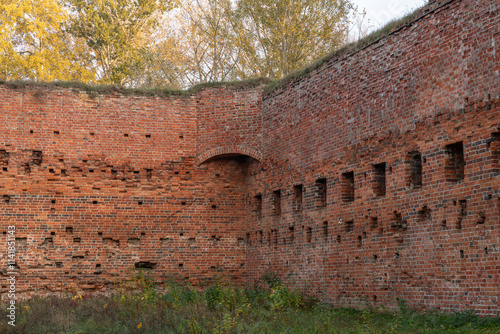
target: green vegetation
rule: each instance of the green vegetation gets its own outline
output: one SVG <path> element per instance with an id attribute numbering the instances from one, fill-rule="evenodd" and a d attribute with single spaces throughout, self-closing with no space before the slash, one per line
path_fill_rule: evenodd
<path id="1" fill-rule="evenodd" d="M 252 286 L 238 287 L 217 276 L 200 291 L 186 284 L 166 283 L 164 289 L 160 289 L 147 274 L 140 272 L 130 280 L 115 287 L 117 293 L 112 296 L 87 296 L 75 290 L 73 294 L 61 297 L 36 298 L 17 304 L 16 328 L 7 325 L 6 304 L 1 305 L 0 333 L 156 333 L 382 333 L 500 333 L 500 318 L 483 318 L 476 316 L 472 312 L 449 314 L 434 312 L 418 312 L 411 310 L 400 300 L 398 310 L 390 312 L 382 308 L 367 307 L 363 310 L 330 307 L 305 296 L 283 284 L 274 274 L 267 274 Z"/>

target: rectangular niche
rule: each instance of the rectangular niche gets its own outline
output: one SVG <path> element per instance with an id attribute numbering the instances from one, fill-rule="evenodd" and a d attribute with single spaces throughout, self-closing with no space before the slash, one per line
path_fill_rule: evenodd
<path id="1" fill-rule="evenodd" d="M 281 191 L 279 190 L 275 190 L 277 191 L 273 191 L 272 198 L 272 203 L 273 215 L 281 215 Z"/>
<path id="2" fill-rule="evenodd" d="M 262 215 L 262 195 L 260 194 L 254 196 L 252 206 L 252 210 L 256 215 L 258 219 L 261 219 Z"/>
<path id="3" fill-rule="evenodd" d="M 445 154 L 446 158 L 445 165 L 445 178 L 447 182 L 457 183 L 464 179 L 464 165 L 465 167 L 464 155 L 463 142 L 459 142 L 445 146 Z"/>
<path id="4" fill-rule="evenodd" d="M 386 195 L 386 162 L 378 164 L 373 165 L 373 192 L 377 197 L 381 197 Z"/>
<path id="5" fill-rule="evenodd" d="M 341 177 L 342 199 L 343 202 L 353 202 L 355 198 L 355 188 L 354 177 L 354 173 L 355 172 L 351 171 L 349 172 L 343 173 Z"/>
<path id="6" fill-rule="evenodd" d="M 418 151 L 413 151 L 408 153 L 407 158 L 408 169 L 407 188 L 410 189 L 418 189 L 422 187 L 422 154 Z"/>
<path id="7" fill-rule="evenodd" d="M 303 206 L 303 185 L 295 185 L 293 188 L 293 210 L 296 212 L 298 212 L 302 210 Z"/>
<path id="8" fill-rule="evenodd" d="M 316 179 L 315 185 L 316 183 L 316 192 L 317 190 L 316 199 L 316 206 L 319 207 L 325 207 L 327 202 L 327 182 L 326 178 L 322 178 L 317 180 Z"/>

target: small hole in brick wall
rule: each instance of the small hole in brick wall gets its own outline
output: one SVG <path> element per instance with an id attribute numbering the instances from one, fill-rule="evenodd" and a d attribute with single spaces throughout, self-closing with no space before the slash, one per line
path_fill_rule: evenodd
<path id="1" fill-rule="evenodd" d="M 50 235 L 55 235 L 56 233 L 55 232 L 51 232 Z"/>
<path id="2" fill-rule="evenodd" d="M 145 236 L 147 234 L 145 232 L 141 232 L 141 236 Z"/>
<path id="3" fill-rule="evenodd" d="M 463 142 L 459 142 L 445 146 L 445 159 L 446 157 L 445 166 L 445 178 L 447 182 L 452 182 L 456 183 L 464 179 L 464 168 L 465 164 L 464 157 L 464 151 Z"/>
<path id="4" fill-rule="evenodd" d="M 395 258 L 399 258 L 400 256 L 400 255 L 397 251 L 395 254 Z"/>
<path id="5" fill-rule="evenodd" d="M 377 296 L 375 295 L 374 294 L 373 299 L 374 302 L 377 301 Z"/>
<path id="6" fill-rule="evenodd" d="M 182 201 L 184 202 L 181 202 L 181 205 L 186 205 L 186 202 Z"/>
<path id="7" fill-rule="evenodd" d="M 179 267 L 182 268 L 183 267 L 183 263 L 179 263 Z"/>
<path id="8" fill-rule="evenodd" d="M 101 236 L 103 235 L 103 232 L 98 232 L 98 235 Z"/>
<path id="9" fill-rule="evenodd" d="M 219 178 L 220 176 L 220 174 L 215 174 L 215 177 Z"/>
<path id="10" fill-rule="evenodd" d="M 93 204 L 97 204 L 98 202 L 99 201 L 95 200 L 94 199 Z"/>
<path id="11" fill-rule="evenodd" d="M 73 242 L 76 243 L 80 243 L 81 242 L 81 238 L 73 238 Z"/>
<path id="12" fill-rule="evenodd" d="M 94 132 L 90 132 L 90 135 L 93 136 L 96 134 Z"/>
<path id="13" fill-rule="evenodd" d="M 316 192 L 317 190 L 316 199 L 316 206 L 318 207 L 322 207 L 326 206 L 327 200 L 327 182 L 326 178 L 324 178 L 316 180 Z"/>
<path id="14" fill-rule="evenodd" d="M 487 254 L 488 254 L 488 248 L 484 248 L 484 253 Z"/>
<path id="15" fill-rule="evenodd" d="M 96 268 L 100 268 L 101 266 L 101 264 L 96 264 Z"/>
<path id="16" fill-rule="evenodd" d="M 342 174 L 341 179 L 342 201 L 345 202 L 353 202 L 355 199 L 355 188 L 354 177 L 354 173 L 352 170 L 351 172 L 347 172 Z"/>
<path id="17" fill-rule="evenodd" d="M 55 136 L 56 135 L 59 135 L 59 131 L 54 131 Z"/>
<path id="18" fill-rule="evenodd" d="M 179 135 L 179 138 L 182 139 L 184 138 L 183 135 Z"/>
<path id="19" fill-rule="evenodd" d="M 151 138 L 151 134 L 146 134 L 146 138 Z"/>
<path id="20" fill-rule="evenodd" d="M 386 162 L 378 164 L 373 165 L 374 180 L 373 181 L 373 191 L 375 195 L 375 196 L 382 197 L 380 196 L 385 196 L 386 192 Z"/>
<path id="21" fill-rule="evenodd" d="M 89 169 L 90 174 L 91 173 L 94 173 L 94 170 L 93 169 Z"/>
<path id="22" fill-rule="evenodd" d="M 8 195 L 3 195 L 3 199 L 6 204 L 10 203 L 11 197 Z"/>
<path id="23" fill-rule="evenodd" d="M 336 239 L 338 243 L 341 243 L 341 236 L 339 235 L 338 234 Z"/>
<path id="24" fill-rule="evenodd" d="M 485 223 L 486 219 L 486 216 L 484 212 L 480 211 L 478 214 L 478 215 L 477 219 L 476 224 L 480 225 Z"/>
<path id="25" fill-rule="evenodd" d="M 135 268 L 138 269 L 155 269 L 155 268 L 157 265 L 158 264 L 147 261 L 140 261 L 135 263 Z"/>
<path id="26" fill-rule="evenodd" d="M 417 189 L 422 187 L 422 156 L 420 152 L 416 151 L 412 151 L 407 154 L 408 173 L 407 186 L 410 189 Z"/>
<path id="27" fill-rule="evenodd" d="M 306 237 L 307 243 L 311 243 L 312 241 L 312 229 L 311 227 L 307 227 L 306 232 Z"/>
<path id="28" fill-rule="evenodd" d="M 378 259 L 378 256 L 377 255 L 373 255 L 374 262 L 375 261 L 379 260 Z"/>
<path id="29" fill-rule="evenodd" d="M 134 174 L 139 174 L 141 172 L 139 171 L 134 171 Z"/>
<path id="30" fill-rule="evenodd" d="M 54 204 L 56 203 L 56 200 L 51 200 L 51 203 Z"/>
<path id="31" fill-rule="evenodd" d="M 292 226 L 293 227 L 289 227 L 289 243 L 292 244 L 294 243 L 295 234 L 294 233 L 294 227 Z"/>
<path id="32" fill-rule="evenodd" d="M 370 220 L 370 227 L 372 228 L 376 228 L 378 225 L 378 217 L 371 217 Z"/>
<path id="33" fill-rule="evenodd" d="M 126 133 L 125 132 L 124 137 L 129 137 L 129 135 L 130 134 Z"/>
<path id="34" fill-rule="evenodd" d="M 216 205 L 212 205 L 212 209 L 216 209 L 218 207 Z"/>
<path id="35" fill-rule="evenodd" d="M 7 233 L 5 230 L 2 234 L 6 235 Z"/>
<path id="36" fill-rule="evenodd" d="M 69 233 L 73 233 L 73 227 L 66 227 L 66 232 Z"/>
<path id="37" fill-rule="evenodd" d="M 281 192 L 280 190 L 276 190 L 274 191 L 273 192 L 272 202 L 273 214 L 276 215 L 280 215 L 281 213 Z"/>
<path id="38" fill-rule="evenodd" d="M 89 160 L 84 160 L 86 159 L 82 160 L 83 163 L 87 163 L 88 161 Z"/>
<path id="39" fill-rule="evenodd" d="M 257 216 L 258 219 L 261 219 L 262 215 L 262 195 L 260 194 L 254 196 L 252 205 L 253 207 L 253 211 Z"/>
<path id="40" fill-rule="evenodd" d="M 61 169 L 61 175 L 65 176 L 67 174 L 67 170 L 65 169 Z"/>
<path id="41" fill-rule="evenodd" d="M 442 220 L 440 224 L 443 229 L 446 229 L 447 225 L 447 222 L 445 218 L 444 220 Z"/>
<path id="42" fill-rule="evenodd" d="M 462 250 L 460 250 L 460 258 L 464 258 L 464 251 Z"/>
<path id="43" fill-rule="evenodd" d="M 345 231 L 348 232 L 352 232 L 354 227 L 354 221 L 352 220 L 348 221 L 346 221 L 345 224 Z"/>
<path id="44" fill-rule="evenodd" d="M 361 247 L 362 245 L 362 236 L 358 236 L 358 247 Z"/>
<path id="45" fill-rule="evenodd" d="M 142 201 L 138 201 L 138 205 L 142 205 L 144 203 Z"/>
<path id="46" fill-rule="evenodd" d="M 467 215 L 467 201 L 465 200 L 459 200 L 458 203 L 460 207 L 459 208 L 459 214 L 456 223 L 456 228 L 460 230 L 461 229 L 462 229 L 463 221 L 466 217 Z"/>
<path id="47" fill-rule="evenodd" d="M 33 134 L 35 132 L 32 130 L 30 130 L 30 134 Z"/>
<path id="48" fill-rule="evenodd" d="M 173 173 L 176 175 L 178 175 L 180 173 L 177 171 Z"/>
<path id="49" fill-rule="evenodd" d="M 303 185 L 295 185 L 293 188 L 293 210 L 297 212 L 302 210 L 303 196 Z"/>
<path id="50" fill-rule="evenodd" d="M 51 173 L 55 173 L 54 169 L 50 168 L 49 171 Z"/>
<path id="51" fill-rule="evenodd" d="M 3 167 L 3 169 L 2 167 L 3 171 L 6 171 L 7 173 L 8 169 L 7 167 Z"/>
<path id="52" fill-rule="evenodd" d="M 184 234 L 185 233 L 180 233 L 180 236 L 183 236 Z"/>

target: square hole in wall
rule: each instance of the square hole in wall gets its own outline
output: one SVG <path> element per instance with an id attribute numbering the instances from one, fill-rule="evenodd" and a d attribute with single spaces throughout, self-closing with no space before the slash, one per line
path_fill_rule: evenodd
<path id="1" fill-rule="evenodd" d="M 378 197 L 385 196 L 386 194 L 386 162 L 378 164 L 373 165 L 373 193 Z"/>
<path id="2" fill-rule="evenodd" d="M 354 173 L 355 172 L 352 171 L 344 173 L 341 175 L 341 179 L 342 201 L 344 202 L 353 202 L 355 198 L 355 188 L 354 177 Z"/>
<path id="3" fill-rule="evenodd" d="M 465 165 L 464 154 L 463 142 L 459 142 L 445 146 L 445 159 L 446 157 L 445 166 L 445 178 L 447 182 L 451 182 L 456 183 L 462 181 L 464 178 L 464 169 Z"/>

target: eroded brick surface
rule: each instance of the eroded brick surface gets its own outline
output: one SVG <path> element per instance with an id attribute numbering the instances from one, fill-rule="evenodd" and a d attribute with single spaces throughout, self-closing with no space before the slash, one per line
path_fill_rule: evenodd
<path id="1" fill-rule="evenodd" d="M 189 96 L 167 98 L 105 94 L 90 96 L 81 90 L 0 86 L 0 223 L 4 232 L 8 225 L 16 225 L 18 291 L 30 295 L 70 289 L 109 290 L 114 282 L 130 279 L 130 270 L 147 269 L 160 282 L 174 275 L 196 284 L 222 270 L 238 282 L 251 282 L 270 270 L 304 290 L 337 306 L 395 305 L 398 297 L 413 307 L 435 307 L 444 310 L 474 309 L 483 314 L 499 313 L 500 109 L 500 4 L 496 1 L 433 1 L 418 20 L 352 55 L 330 60 L 309 74 L 263 97 L 261 87 L 210 87 Z M 0 254 L 4 276 L 7 251 Z M 0 240 L 5 245 L 5 233 Z"/>

